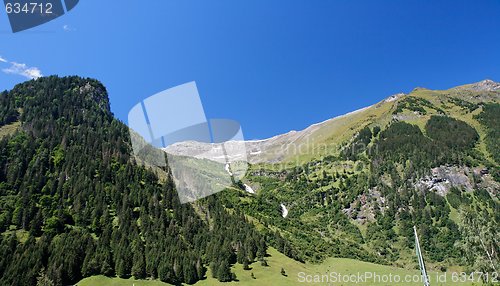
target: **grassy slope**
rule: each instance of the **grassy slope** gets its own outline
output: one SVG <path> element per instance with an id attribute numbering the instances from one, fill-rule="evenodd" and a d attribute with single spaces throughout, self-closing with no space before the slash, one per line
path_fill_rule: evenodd
<path id="1" fill-rule="evenodd" d="M 294 143 L 301 147 L 300 152 L 290 152 L 285 158 L 285 166 L 292 166 L 298 163 L 302 164 L 311 160 L 320 158 L 325 155 L 334 155 L 339 153 L 341 145 L 349 140 L 360 130 L 367 125 L 371 127 L 376 125 L 383 126 L 387 125 L 392 119 L 392 112 L 398 102 L 409 96 L 425 99 L 429 101 L 436 107 L 442 109 L 450 116 L 464 121 L 476 128 L 483 139 L 484 137 L 484 130 L 477 120 L 473 119 L 474 115 L 480 112 L 481 108 L 471 113 L 464 112 L 461 108 L 451 103 L 448 99 L 452 97 L 475 103 L 483 101 L 486 102 L 498 102 L 498 96 L 491 93 L 465 91 L 459 87 L 446 90 L 432 90 L 421 88 L 416 89 L 409 94 L 402 97 L 393 102 L 382 101 L 363 110 L 332 119 L 320 124 L 318 128 L 313 128 L 308 136 L 301 138 Z M 403 120 L 413 124 L 415 124 L 424 129 L 425 123 L 432 115 L 437 114 L 436 110 L 425 108 L 428 111 L 427 115 L 417 116 L 410 111 L 406 110 L 402 113 L 414 118 L 412 119 Z M 483 141 L 479 143 L 478 149 L 484 153 L 485 149 Z M 261 166 L 270 169 L 277 168 L 271 164 L 261 164 Z M 489 154 L 484 154 L 488 157 Z"/>
<path id="2" fill-rule="evenodd" d="M 438 90 L 418 89 L 412 92 L 411 95 L 417 97 L 425 99 L 431 102 L 435 106 L 444 110 L 448 116 L 461 120 L 472 126 L 479 134 L 481 139 L 475 148 L 485 156 L 485 158 L 492 162 L 491 155 L 487 152 L 484 140 L 486 133 L 483 127 L 474 117 L 482 111 L 481 107 L 471 112 L 464 111 L 461 107 L 457 106 L 450 101 L 450 98 L 466 99 L 470 102 L 476 102 L 478 100 L 469 95 L 475 93 L 468 93 L 468 96 L 464 96 L 460 89 L 456 88 L 446 90 Z M 418 125 L 425 133 L 425 125 L 430 116 L 438 113 L 434 110 L 426 108 L 429 114 L 418 117 L 413 120 L 405 120 L 406 122 Z M 487 102 L 498 102 L 498 100 L 493 97 L 487 97 L 483 99 Z"/>
<path id="3" fill-rule="evenodd" d="M 339 154 L 341 144 L 351 139 L 359 130 L 368 125 L 378 124 L 383 125 L 388 123 L 391 115 L 392 103 L 388 102 L 381 102 L 363 110 L 330 120 L 322 124 L 321 128 L 314 131 L 309 138 L 295 143 L 300 145 L 304 144 L 309 147 L 304 149 L 308 152 L 298 152 L 298 158 L 293 156 L 296 154 L 291 154 L 287 159 L 293 163 L 299 162 L 304 163 L 310 160 L 317 159 L 324 155 L 334 155 Z"/>
<path id="4" fill-rule="evenodd" d="M 362 262 L 350 259 L 335 258 L 331 258 L 319 265 L 305 264 L 300 263 L 288 258 L 274 249 L 269 249 L 270 257 L 268 257 L 268 267 L 262 267 L 259 262 L 251 265 L 252 269 L 246 271 L 242 269 L 242 265 L 235 265 L 233 269 L 239 281 L 227 283 L 221 283 L 211 277 L 211 273 L 207 273 L 208 279 L 199 282 L 194 285 L 199 286 L 224 285 L 254 285 L 258 286 L 265 285 L 282 286 L 289 285 L 325 285 L 328 283 L 309 283 L 299 282 L 299 273 L 303 272 L 309 275 L 317 275 L 328 274 L 334 272 L 344 274 L 354 274 L 368 272 L 374 272 L 380 275 L 399 275 L 404 279 L 405 275 L 418 275 L 420 271 L 414 270 L 410 270 Z M 153 281 L 113 278 L 109 278 L 102 276 L 94 276 L 81 281 L 76 285 L 81 286 L 151 286 L 170 285 L 157 281 Z M 422 283 L 371 283 L 366 282 L 355 285 L 422 285 Z M 472 283 L 452 283 L 451 278 L 451 272 L 447 276 L 448 283 L 432 283 L 432 285 L 472 285 Z M 282 267 L 286 270 L 287 277 L 281 275 L 280 271 Z M 431 282 L 435 281 L 436 273 L 431 273 Z M 351 285 L 348 283 L 331 283 L 331 285 Z M 256 279 L 251 278 L 252 271 Z"/>
<path id="5" fill-rule="evenodd" d="M 22 124 L 18 121 L 5 125 L 0 127 L 0 138 L 4 137 L 4 136 L 13 134 L 20 126 Z"/>

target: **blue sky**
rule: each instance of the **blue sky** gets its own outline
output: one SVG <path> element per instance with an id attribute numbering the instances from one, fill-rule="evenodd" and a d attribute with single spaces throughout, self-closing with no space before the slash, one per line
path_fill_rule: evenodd
<path id="1" fill-rule="evenodd" d="M 83 1 L 71 12 L 51 22 L 28 31 L 12 35 L 5 11 L 0 13 L 0 89 L 8 89 L 39 71 L 44 75 L 79 75 L 97 78 L 107 86 L 114 114 L 125 122 L 129 110 L 142 99 L 168 88 L 191 81 L 196 81 L 208 117 L 236 119 L 241 123 L 247 139 L 265 138 L 294 129 L 299 130 L 309 125 L 374 103 L 394 93 L 407 92 L 418 86 L 443 89 L 488 78 L 500 81 L 500 0 L 480 1 L 403 1 L 257 0 L 247 1 L 219 0 L 215 1 L 163 0 L 124 1 L 107 0 L 103 1 Z"/>

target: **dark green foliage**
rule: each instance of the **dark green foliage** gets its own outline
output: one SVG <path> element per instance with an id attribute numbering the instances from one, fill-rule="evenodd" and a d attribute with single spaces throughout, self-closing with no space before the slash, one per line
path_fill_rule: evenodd
<path id="1" fill-rule="evenodd" d="M 391 188 L 383 188 L 382 193 L 390 203 L 389 208 L 384 214 L 377 215 L 377 223 L 370 226 L 369 234 L 367 238 L 372 246 L 391 260 L 397 260 L 399 250 L 391 248 L 391 241 L 395 242 L 397 235 L 394 231 L 394 223 L 399 218 L 399 234 L 408 247 L 412 247 L 411 240 L 412 234 L 411 230 L 412 224 L 416 224 L 422 234 L 421 241 L 426 255 L 433 261 L 442 261 L 446 258 L 458 258 L 460 252 L 453 244 L 461 238 L 457 226 L 449 217 L 450 209 L 445 199 L 433 192 L 420 193 L 408 188 L 407 182 L 416 180 L 426 174 L 430 168 L 447 164 L 459 165 L 470 164 L 476 159 L 473 149 L 479 137 L 475 129 L 464 122 L 445 116 L 432 116 L 426 125 L 426 137 L 417 126 L 402 122 L 392 123 L 387 129 L 382 131 L 372 156 L 372 174 L 374 182 L 383 175 L 391 177 L 392 188 L 398 188 L 397 192 Z M 467 198 L 462 196 L 458 189 L 452 189 L 447 196 L 448 203 L 455 208 L 467 202 Z M 400 170 L 396 169 L 399 164 Z"/>
<path id="2" fill-rule="evenodd" d="M 44 269 L 43 268 L 40 272 L 39 276 L 37 278 L 37 282 L 36 286 L 54 286 L 54 282 L 47 276 Z"/>
<path id="3" fill-rule="evenodd" d="M 368 150 L 368 145 L 371 141 L 373 135 L 371 129 L 367 127 L 364 127 L 354 138 L 352 143 L 344 149 L 342 153 L 343 153 L 344 157 L 349 160 L 354 160 L 358 159 L 359 154 L 360 154 Z M 380 131 L 380 127 L 379 130 L 377 131 Z"/>
<path id="4" fill-rule="evenodd" d="M 18 120 L 20 114 L 16 105 L 15 99 L 9 96 L 7 91 L 3 91 L 5 92 L 0 93 L 0 127 L 14 122 Z"/>
<path id="5" fill-rule="evenodd" d="M 146 271 L 145 266 L 146 268 L 144 253 L 144 246 L 142 240 L 139 239 L 134 241 L 133 252 L 133 263 L 131 273 L 136 279 L 142 279 L 146 277 Z"/>
<path id="6" fill-rule="evenodd" d="M 223 198 L 228 200 L 232 199 L 232 205 L 243 210 L 253 218 L 260 220 L 262 224 L 272 226 L 273 231 L 267 231 L 267 243 L 286 255 L 299 261 L 320 261 L 327 257 L 333 256 L 363 259 L 369 261 L 376 261 L 377 259 L 371 255 L 359 244 L 363 242 L 363 237 L 357 227 L 343 211 L 368 185 L 368 179 L 366 175 L 353 176 L 352 172 L 334 173 L 324 167 L 325 162 L 319 161 L 314 161 L 309 164 L 290 169 L 285 173 L 274 176 L 268 170 L 260 170 L 257 175 L 248 178 L 254 182 L 258 182 L 264 191 L 260 192 L 249 201 L 241 201 L 237 198 Z M 283 219 L 280 205 L 281 201 L 292 206 L 287 217 Z M 333 179 L 341 182 L 340 187 L 320 189 L 324 186 L 328 186 Z M 318 219 L 312 224 L 305 223 L 301 218 L 310 215 Z M 313 182 L 306 175 L 311 172 L 322 174 Z M 333 236 L 331 232 L 335 231 L 337 235 Z"/>
<path id="7" fill-rule="evenodd" d="M 492 199 L 490 195 L 487 190 L 481 189 L 475 189 L 474 191 L 474 195 L 478 200 L 479 201 L 483 203 L 488 204 Z"/>
<path id="8" fill-rule="evenodd" d="M 456 188 L 451 188 L 449 192 L 446 196 L 446 198 L 448 202 L 453 208 L 458 209 L 462 203 L 463 200 L 462 195 L 460 190 Z"/>
<path id="9" fill-rule="evenodd" d="M 432 116 L 426 125 L 426 130 L 429 137 L 425 136 L 418 126 L 409 124 L 404 122 L 394 122 L 386 129 L 380 133 L 380 138 L 375 145 L 372 153 L 372 161 L 376 171 L 394 173 L 394 163 L 409 164 L 406 176 L 414 176 L 416 172 L 421 175 L 432 167 L 445 164 L 462 165 L 471 165 L 476 159 L 476 155 L 473 149 L 479 137 L 475 129 L 474 129 L 464 122 L 445 116 Z"/>
<path id="10" fill-rule="evenodd" d="M 413 125 L 403 122 L 395 122 L 380 133 L 380 138 L 375 146 L 374 158 L 373 162 L 374 167 L 383 171 L 394 168 L 394 162 L 399 162 L 403 163 L 409 160 L 416 168 L 428 168 L 432 161 L 439 160 L 444 160 L 447 156 L 435 148 L 431 140 L 423 135 L 418 126 Z"/>
<path id="11" fill-rule="evenodd" d="M 112 116 L 105 88 L 96 80 L 73 77 L 49 77 L 30 81 L 16 86 L 12 91 L 1 93 L 0 125 L 19 120 L 22 127 L 16 133 L 0 139 L 0 232 L 13 231 L 27 233 L 28 241 L 18 242 L 14 235 L 4 234 L 0 237 L 0 285 L 36 285 L 37 280 L 51 281 L 55 286 L 73 284 L 87 276 L 102 274 L 108 276 L 155 278 L 174 284 L 195 282 L 205 277 L 205 265 L 213 261 L 228 267 L 235 262 L 236 245 L 241 244 L 246 250 L 245 260 L 253 261 L 258 252 L 265 255 L 267 245 L 255 249 L 263 237 L 240 214 L 232 215 L 213 197 L 198 202 L 199 208 L 207 212 L 201 216 L 188 204 L 181 205 L 170 177 L 161 182 L 154 172 L 138 165 L 130 154 L 131 149 L 128 128 Z M 22 110 L 21 115 L 11 116 L 13 110 Z M 209 228 L 208 221 L 213 221 L 213 228 Z"/>
<path id="12" fill-rule="evenodd" d="M 481 113 L 475 117 L 485 128 L 487 132 L 485 139 L 487 149 L 490 154 L 497 164 L 496 166 L 492 166 L 491 170 L 490 172 L 497 182 L 500 182 L 500 168 L 498 164 L 500 164 L 500 144 L 497 142 L 500 142 L 500 104 L 497 103 L 493 104 L 485 104 Z"/>
<path id="13" fill-rule="evenodd" d="M 426 130 L 427 136 L 434 140 L 439 142 L 449 148 L 463 149 L 472 148 L 478 140 L 479 136 L 476 130 L 466 123 L 462 121 L 446 116 L 431 116 L 427 123 L 425 128 Z"/>
<path id="14" fill-rule="evenodd" d="M 500 142 L 500 104 L 487 104 L 483 106 L 483 111 L 476 117 L 486 128 L 488 132 L 487 135 L 486 140 L 490 153 L 494 158 L 496 162 L 500 162 L 500 144 L 497 143 Z"/>
<path id="15" fill-rule="evenodd" d="M 440 109 L 435 107 L 432 103 L 425 99 L 417 97 L 412 96 L 408 96 L 401 100 L 399 101 L 395 110 L 392 114 L 397 114 L 402 112 L 404 108 L 405 109 L 412 111 L 417 112 L 424 115 L 428 113 L 425 108 L 426 107 L 430 109 L 433 109 L 443 114 L 444 112 Z"/>
<path id="16" fill-rule="evenodd" d="M 450 97 L 449 100 L 451 102 L 456 105 L 460 107 L 464 110 L 468 112 L 472 112 L 478 108 L 479 108 L 479 105 L 463 100 L 459 98 L 454 97 Z"/>
<path id="17" fill-rule="evenodd" d="M 359 133 L 357 137 L 358 141 L 364 144 L 364 145 L 368 145 L 370 142 L 372 137 L 372 133 L 370 129 L 368 127 L 364 127 Z"/>
<path id="18" fill-rule="evenodd" d="M 222 261 L 218 267 L 217 270 L 217 277 L 219 281 L 224 282 L 228 282 L 232 280 L 233 280 L 233 275 L 230 270 L 229 263 L 226 261 Z"/>

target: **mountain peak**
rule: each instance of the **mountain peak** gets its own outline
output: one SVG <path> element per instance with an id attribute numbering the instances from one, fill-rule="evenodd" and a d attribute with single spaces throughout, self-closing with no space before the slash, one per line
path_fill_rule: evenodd
<path id="1" fill-rule="evenodd" d="M 500 83 L 489 79 L 485 79 L 485 80 L 478 82 L 466 85 L 460 86 L 458 88 L 464 89 L 472 91 L 500 91 Z"/>
<path id="2" fill-rule="evenodd" d="M 391 102 L 396 100 L 406 95 L 407 95 L 407 94 L 400 92 L 402 93 L 398 93 L 390 96 L 383 101 L 385 102 Z"/>

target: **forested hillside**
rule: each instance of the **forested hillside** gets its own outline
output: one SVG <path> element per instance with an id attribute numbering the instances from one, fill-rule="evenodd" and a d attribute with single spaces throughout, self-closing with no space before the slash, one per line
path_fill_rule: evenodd
<path id="1" fill-rule="evenodd" d="M 182 282 L 193 283 L 205 277 L 206 267 L 210 267 L 215 277 L 221 281 L 236 279 L 228 267 L 235 262 L 247 264 L 256 260 L 264 260 L 267 247 L 265 238 L 238 212 L 228 213 L 215 197 L 210 197 L 194 205 L 180 204 L 170 177 L 160 181 L 153 171 L 138 165 L 130 155 L 129 129 L 112 116 L 105 87 L 95 80 L 76 77 L 46 77 L 20 84 L 10 91 L 1 93 L 0 126 L 20 121 L 20 127 L 0 139 L 0 233 L 0 285 L 53 285 L 66 285 L 74 283 L 85 277 L 100 274 L 123 277 L 154 278 L 174 284 Z"/>
<path id="2" fill-rule="evenodd" d="M 342 142 L 339 150 L 315 152 L 315 158 L 306 161 L 300 158 L 310 158 L 311 154 L 296 154 L 297 164 L 255 164 L 249 172 L 246 183 L 257 190 L 257 195 L 247 195 L 248 199 L 242 200 L 234 196 L 226 196 L 227 204 L 239 209 L 272 229 L 277 229 L 291 244 L 296 251 L 293 256 L 310 261 L 321 261 L 330 256 L 351 258 L 411 268 L 415 267 L 413 226 L 416 225 L 420 235 L 425 258 L 430 268 L 445 271 L 448 267 L 460 265 L 469 271 L 493 272 L 500 267 L 498 236 L 500 221 L 499 147 L 500 91 L 484 89 L 482 82 L 467 88 L 457 88 L 445 91 L 418 89 L 407 95 L 400 94 L 360 112 L 371 115 L 358 120 L 353 114 L 349 118 L 353 119 L 349 129 L 333 120 L 308 134 L 314 140 L 332 141 L 324 131 L 336 132 L 335 128 L 346 130 L 358 130 L 352 138 Z M 311 144 L 303 149 L 312 152 L 319 149 L 322 144 Z M 282 218 L 280 204 L 287 207 L 287 218 Z"/>
<path id="3" fill-rule="evenodd" d="M 0 285 L 68 285 L 94 275 L 125 278 L 156 279 L 173 284 L 193 283 L 206 278 L 208 268 L 212 276 L 222 282 L 239 280 L 232 271 L 237 263 L 247 272 L 255 262 L 267 269 L 266 255 L 269 244 L 288 257 L 301 262 L 321 262 L 330 257 L 342 257 L 413 269 L 417 267 L 414 255 L 413 226 L 417 227 L 426 261 L 431 270 L 445 271 L 450 267 L 490 273 L 499 268 L 500 176 L 499 142 L 500 102 L 498 84 L 488 81 L 444 91 L 417 89 L 408 95 L 400 94 L 357 113 L 316 125 L 305 130 L 247 144 L 255 155 L 244 179 L 224 191 L 191 204 L 180 204 L 169 169 L 144 165 L 132 156 L 128 127 L 113 117 L 105 88 L 97 80 L 75 77 L 53 77 L 28 81 L 0 95 Z M 291 150 L 305 150 L 305 154 L 282 153 L 286 144 L 295 144 Z M 280 163 L 277 158 L 296 161 Z M 304 142 L 314 142 L 302 149 Z M 263 153 L 279 150 L 275 155 Z"/>

